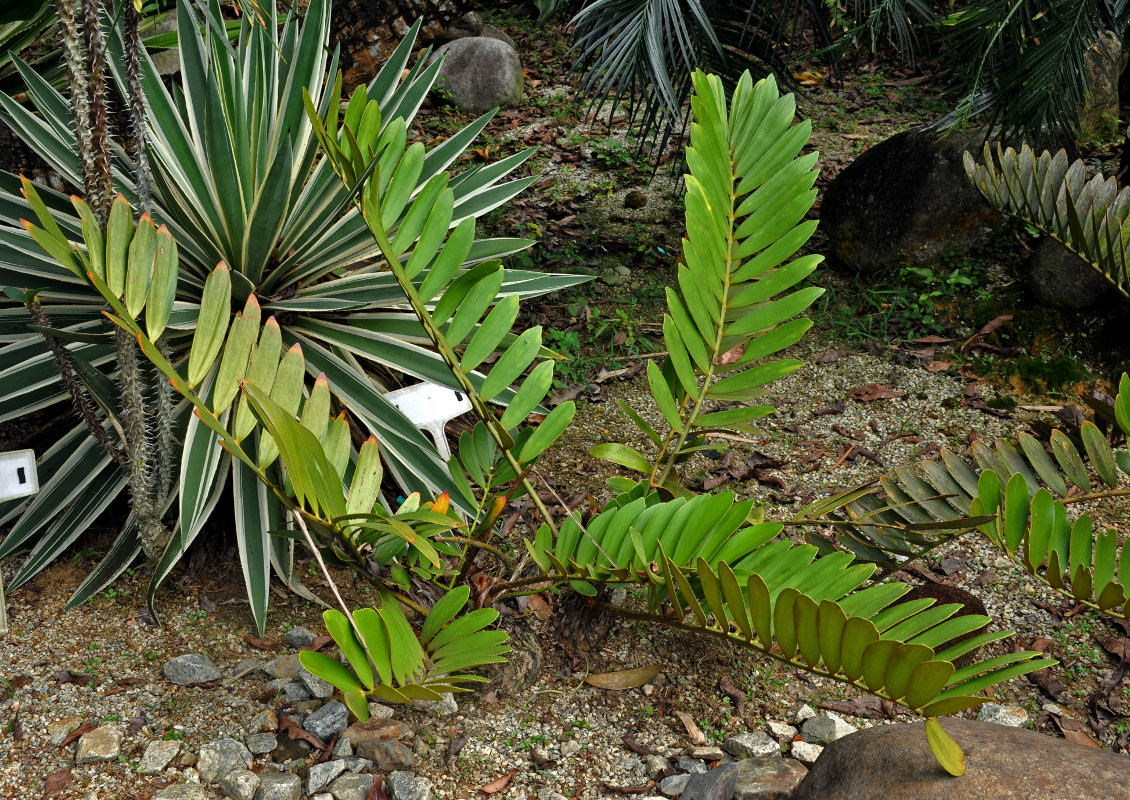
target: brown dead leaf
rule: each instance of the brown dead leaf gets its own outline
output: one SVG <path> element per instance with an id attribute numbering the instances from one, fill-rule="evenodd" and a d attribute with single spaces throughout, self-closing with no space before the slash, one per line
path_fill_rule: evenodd
<path id="1" fill-rule="evenodd" d="M 640 687 L 654 679 L 659 671 L 659 664 L 652 664 L 646 666 L 625 670 L 589 675 L 584 678 L 585 682 L 598 688 L 613 690 L 622 690 Z"/>
<path id="2" fill-rule="evenodd" d="M 93 677 L 89 675 L 73 673 L 69 670 L 64 669 L 57 672 L 56 677 L 57 682 L 61 684 L 65 684 L 69 683 L 80 686 L 87 686 L 93 681 Z"/>
<path id="3" fill-rule="evenodd" d="M 915 339 L 912 341 L 917 344 L 944 344 L 953 342 L 953 339 L 943 337 L 935 335 L 931 335 Z"/>
<path id="4" fill-rule="evenodd" d="M 366 797 L 366 800 L 389 800 L 388 795 L 383 791 L 384 779 L 378 775 L 375 779 Z"/>
<path id="5" fill-rule="evenodd" d="M 865 383 L 847 391 L 847 397 L 858 402 L 870 402 L 882 399 L 893 399 L 901 397 L 903 393 L 892 390 L 890 387 L 883 384 L 869 383 Z"/>
<path id="6" fill-rule="evenodd" d="M 928 372 L 935 373 L 939 373 L 944 372 L 950 369 L 955 365 L 954 362 L 932 360 L 923 366 Z"/>
<path id="7" fill-rule="evenodd" d="M 320 650 L 333 642 L 332 636 L 326 635 L 315 636 L 310 645 L 299 649 L 305 651 L 316 651 Z"/>
<path id="8" fill-rule="evenodd" d="M 983 336 L 991 334 L 997 330 L 1006 322 L 1011 321 L 1014 317 L 1010 314 L 1005 315 L 1001 315 L 995 318 L 981 328 L 976 336 Z"/>
<path id="9" fill-rule="evenodd" d="M 521 770 L 515 768 L 505 775 L 479 788 L 479 792 L 486 795 L 490 795 L 495 794 L 503 790 L 509 783 L 515 774 Z"/>
<path id="10" fill-rule="evenodd" d="M 1122 637 L 1112 637 L 1097 635 L 1095 638 L 1103 648 L 1116 657 L 1122 660 L 1130 661 L 1130 638 Z"/>
<path id="11" fill-rule="evenodd" d="M 65 768 L 48 775 L 45 781 L 44 786 L 43 800 L 51 800 L 61 795 L 63 790 L 67 785 L 71 778 L 71 770 Z"/>
<path id="12" fill-rule="evenodd" d="M 58 746 L 58 748 L 62 748 L 72 743 L 86 733 L 94 730 L 97 726 L 90 723 L 83 723 L 65 736 Z"/>
<path id="13" fill-rule="evenodd" d="M 1060 730 L 1066 740 L 1087 746 L 1102 749 L 1101 745 L 1092 738 L 1087 732 L 1083 730 L 1080 722 L 1071 718 L 1052 715 L 1052 719 Z"/>
<path id="14" fill-rule="evenodd" d="M 13 689 L 18 689 L 23 688 L 31 684 L 33 680 L 30 676 L 24 675 L 18 675 L 9 681 Z"/>
<path id="15" fill-rule="evenodd" d="M 544 622 L 549 620 L 552 614 L 552 608 L 548 602 L 539 595 L 530 595 L 527 599 L 527 607 L 540 621 Z"/>
<path id="16" fill-rule="evenodd" d="M 279 733 L 286 733 L 291 740 L 303 739 L 312 745 L 315 749 L 323 750 L 327 747 L 322 741 L 305 730 L 284 714 L 279 716 Z"/>
<path id="17" fill-rule="evenodd" d="M 718 366 L 725 366 L 733 363 L 739 360 L 744 355 L 746 348 L 746 343 L 740 343 L 715 358 L 713 363 Z"/>
<path id="18" fill-rule="evenodd" d="M 700 746 L 706 744 L 706 738 L 693 719 L 688 713 L 681 711 L 675 711 L 674 713 L 680 720 L 683 724 L 687 732 L 690 741 L 692 745 Z"/>
<path id="19" fill-rule="evenodd" d="M 244 635 L 245 642 L 252 648 L 260 650 L 276 650 L 285 648 L 285 643 L 279 640 L 273 639 L 252 637 L 248 635 Z"/>
<path id="20" fill-rule="evenodd" d="M 734 684 L 729 674 L 723 674 L 719 682 L 719 689 L 725 696 L 731 700 L 738 715 L 744 714 L 745 693 Z"/>
<path id="21" fill-rule="evenodd" d="M 639 755 L 644 756 L 654 755 L 656 751 L 649 747 L 638 742 L 632 737 L 628 735 L 624 735 L 621 740 L 629 750 Z"/>
<path id="22" fill-rule="evenodd" d="M 839 399 L 820 409 L 815 410 L 812 415 L 816 416 L 834 414 L 839 414 L 843 413 L 845 406 L 845 402 L 843 399 Z"/>
<path id="23" fill-rule="evenodd" d="M 583 390 L 583 386 L 578 383 L 571 383 L 554 393 L 546 402 L 546 407 L 554 407 L 568 401 L 577 399 L 581 394 Z"/>

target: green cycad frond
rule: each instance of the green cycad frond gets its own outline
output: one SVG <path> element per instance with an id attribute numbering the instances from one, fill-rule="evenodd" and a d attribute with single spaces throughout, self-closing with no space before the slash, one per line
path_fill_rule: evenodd
<path id="1" fill-rule="evenodd" d="M 1096 532 L 1092 518 L 1084 513 L 1073 525 L 1068 522 L 1065 506 L 1081 501 L 1130 495 L 1124 484 L 1130 472 L 1130 451 L 1113 448 L 1096 424 L 1086 420 L 1079 428 L 1078 440 L 1054 429 L 1046 446 L 1030 434 L 1022 433 L 1015 442 L 973 443 L 971 463 L 949 451 L 942 451 L 940 459 L 922 462 L 917 470 L 899 469 L 879 480 L 886 497 L 881 499 L 867 486 L 817 501 L 801 511 L 788 523 L 794 525 L 832 525 L 837 531 L 833 540 L 813 533 L 806 539 L 826 554 L 840 550 L 882 565 L 887 572 L 899 566 L 898 558 L 916 558 L 950 538 L 976 527 L 996 546 L 1030 574 L 1060 592 L 1114 616 L 1126 617 L 1130 612 L 1130 557 L 1124 545 L 1120 562 L 1118 536 L 1112 531 Z M 1130 377 L 1124 374 L 1113 407 L 1115 421 L 1124 433 L 1130 431 Z"/>
<path id="2" fill-rule="evenodd" d="M 712 430 L 749 431 L 749 422 L 772 411 L 772 407 L 750 404 L 711 413 L 707 409 L 709 401 L 749 401 L 765 394 L 762 386 L 798 368 L 801 361 L 768 359 L 798 340 L 812 323 L 796 318 L 824 291 L 815 287 L 796 288 L 823 259 L 811 254 L 787 262 L 808 240 L 817 224 L 803 219 L 815 200 L 816 154 L 797 156 L 811 134 L 809 122 L 792 125 L 796 106 L 790 95 L 781 96 L 772 77 L 754 84 L 748 72 L 739 81 L 728 107 L 721 79 L 696 71 L 691 106 L 693 120 L 687 158 L 686 234 L 676 288 L 667 289 L 668 311 L 662 324 L 668 359 L 662 370 L 649 362 L 648 379 L 654 400 L 671 430 L 662 436 L 627 407 L 621 406 L 659 449 L 653 466 L 642 453 L 623 445 L 599 445 L 591 452 L 647 474 L 658 484 L 672 484 L 674 465 L 701 445 L 701 436 Z"/>
<path id="3" fill-rule="evenodd" d="M 380 607 L 359 609 L 350 618 L 335 610 L 327 610 L 323 616 L 329 632 L 342 651 L 353 671 L 326 655 L 304 650 L 299 657 L 303 666 L 343 692 L 346 705 L 361 722 L 369 720 L 368 697 L 372 696 L 386 702 L 407 703 L 413 700 L 440 700 L 443 693 L 469 691 L 463 684 L 486 681 L 483 677 L 459 671 L 504 661 L 510 647 L 505 644 L 508 637 L 505 631 L 483 630 L 497 619 L 499 613 L 493 609 L 479 609 L 457 616 L 467 603 L 470 589 L 465 586 L 450 590 L 432 607 L 417 637 L 394 598 L 384 596 Z"/>
<path id="4" fill-rule="evenodd" d="M 1032 652 L 1009 654 L 955 670 L 952 662 L 986 643 L 1006 638 L 1009 634 L 985 633 L 952 646 L 947 643 L 985 627 L 987 616 L 956 616 L 959 605 L 932 607 L 932 600 L 897 602 L 909 588 L 903 584 L 878 584 L 862 588 L 875 573 L 875 565 L 857 563 L 845 552 L 817 559 L 818 548 L 775 538 L 783 526 L 776 524 L 745 525 L 753 503 L 735 503 L 729 494 L 662 501 L 653 493 L 603 511 L 582 530 L 576 522 L 564 524 L 556 543 L 543 527 L 529 551 L 548 579 L 568 583 L 584 593 L 594 594 L 590 581 L 648 586 L 649 612 L 637 616 L 722 637 L 795 666 L 900 702 L 925 716 L 953 713 L 988 700 L 974 693 L 999 682 L 1053 664 Z M 664 603 L 674 609 L 674 623 L 662 612 Z"/>
<path id="5" fill-rule="evenodd" d="M 1102 175 L 1086 180 L 1084 161 L 1077 160 L 1069 164 L 1066 152 L 1061 150 L 1054 156 L 1046 151 L 1038 157 L 1026 143 L 1018 152 L 1010 148 L 997 151 L 997 161 L 986 143 L 981 164 L 977 164 L 968 152 L 964 158 L 966 173 L 975 186 L 994 208 L 1035 227 L 1058 241 L 1096 269 L 1125 297 L 1130 298 L 1130 270 L 1127 253 L 1130 243 L 1130 187 L 1119 190 L 1115 178 L 1102 179 Z"/>

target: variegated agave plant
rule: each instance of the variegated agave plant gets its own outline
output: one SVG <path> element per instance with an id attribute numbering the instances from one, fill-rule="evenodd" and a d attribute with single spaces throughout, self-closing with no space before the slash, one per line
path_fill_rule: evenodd
<path id="1" fill-rule="evenodd" d="M 182 373 L 193 366 L 188 357 L 208 277 L 221 261 L 228 269 L 231 304 L 223 315 L 223 331 L 265 318 L 260 347 L 301 348 L 307 377 L 298 393 L 312 393 L 316 375 L 326 374 L 334 405 L 379 442 L 387 470 L 407 495 L 449 492 L 458 508 L 474 511 L 431 444 L 382 394 L 391 382 L 407 376 L 458 386 L 415 316 L 403 306 L 404 295 L 362 216 L 350 206 L 349 193 L 323 155 L 302 101 L 305 94 L 321 114 L 337 108 L 336 57 L 327 50 L 330 2 L 314 0 L 305 15 L 278 22 L 272 6 L 244 17 L 236 46 L 228 40 L 216 3 L 194 7 L 182 0 L 178 12 L 183 91 L 168 92 L 149 59 L 142 57 L 140 83 L 145 95 L 152 228 L 166 228 L 178 245 L 180 273 L 173 305 L 157 347 Z M 35 292 L 40 328 L 51 326 L 91 398 L 109 420 L 123 417 L 113 382 L 121 373 L 121 344 L 102 315 L 104 300 L 35 244 L 19 222 L 30 214 L 15 176 L 0 174 L 0 284 L 19 291 L 0 311 L 7 346 L 0 353 L 0 419 L 13 419 L 60 402 L 69 394 L 40 330 L 29 325 L 25 289 Z M 152 591 L 197 536 L 229 484 L 251 490 L 246 475 L 197 416 L 140 405 L 142 438 L 162 421 L 153 449 L 174 439 L 184 443 L 165 455 L 145 447 L 151 471 L 167 470 L 174 478 L 152 501 L 159 524 L 138 531 L 133 518 L 71 603 L 79 603 L 120 574 L 143 549 L 158 565 Z M 43 488 L 36 498 L 0 508 L 0 518 L 15 523 L 0 549 L 0 558 L 31 547 L 33 555 L 11 583 L 18 588 L 70 545 L 121 492 L 127 481 L 122 466 L 83 424 L 67 432 L 38 462 Z M 401 249 L 424 233 L 417 224 L 436 196 L 427 193 L 488 122 L 489 113 L 430 150 L 407 142 L 408 125 L 435 79 L 439 64 L 407 66 L 417 26 L 365 90 L 377 110 L 386 162 L 380 185 L 388 234 Z M 509 308 L 520 299 L 576 284 L 578 278 L 501 270 L 496 260 L 530 245 L 525 239 L 476 239 L 474 219 L 509 200 L 533 180 L 507 178 L 531 155 L 528 150 L 491 165 L 461 171 L 447 180 L 448 222 L 459 242 L 417 274 L 417 283 L 441 263 L 458 275 L 474 268 L 492 270 L 493 301 Z M 0 116 L 72 185 L 83 185 L 83 171 L 68 99 L 20 63 L 33 111 L 0 94 Z M 283 516 L 272 498 L 242 504 L 234 518 L 249 598 L 260 630 L 265 620 L 271 566 L 294 589 L 292 542 L 267 535 Z M 84 223 L 67 197 L 46 187 L 37 190 L 67 241 L 82 243 Z M 140 198 L 133 159 L 116 144 L 109 152 L 113 189 L 135 206 Z M 122 36 L 110 35 L 108 60 L 115 82 L 127 95 Z M 162 397 L 160 381 L 142 369 L 134 398 Z M 213 362 L 201 385 L 206 400 L 220 365 Z M 105 435 L 126 449 L 120 433 L 111 426 Z M 495 399 L 504 402 L 514 394 L 504 386 Z M 468 369 L 470 381 L 484 378 Z"/>

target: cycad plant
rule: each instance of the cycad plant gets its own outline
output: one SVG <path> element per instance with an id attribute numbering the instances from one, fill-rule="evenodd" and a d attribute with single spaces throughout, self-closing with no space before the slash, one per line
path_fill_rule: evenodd
<path id="1" fill-rule="evenodd" d="M 37 189 L 65 237 L 79 243 L 85 225 L 107 225 L 113 191 L 135 206 L 148 202 L 153 227 L 165 226 L 178 244 L 180 276 L 167 328 L 156 345 L 181 370 L 192 367 L 188 355 L 207 278 L 221 261 L 229 271 L 231 303 L 224 328 L 259 314 L 277 333 L 278 347 L 303 349 L 307 394 L 320 372 L 327 376 L 334 406 L 348 410 L 351 422 L 378 440 L 386 467 L 405 495 L 449 493 L 465 512 L 474 511 L 431 444 L 382 394 L 405 376 L 459 386 L 431 347 L 365 222 L 349 203 L 350 192 L 322 156 L 302 100 L 305 94 L 323 115 L 338 106 L 337 59 L 327 49 L 330 2 L 314 0 L 301 21 L 292 15 L 280 24 L 271 7 L 243 18 L 238 48 L 229 41 L 216 3 L 196 9 L 182 1 L 178 7 L 183 89 L 170 94 L 143 52 L 136 81 L 130 81 L 130 37 L 111 30 L 106 43 L 112 77 L 125 97 L 134 83 L 144 92 L 146 146 L 134 156 L 111 141 L 95 152 L 94 177 L 89 179 L 88 149 L 75 139 L 71 102 L 23 64 L 18 65 L 36 113 L 0 94 L 3 119 L 72 185 L 86 186 L 93 222 L 82 220 L 66 197 L 43 186 Z M 29 215 L 15 176 L 0 176 L 0 284 L 19 289 L 20 302 L 0 310 L 9 343 L 0 356 L 0 420 L 18 417 L 67 398 L 69 390 L 40 330 L 51 324 L 82 384 L 69 394 L 106 395 L 107 419 L 119 417 L 109 380 L 123 381 L 123 343 L 115 341 L 102 316 L 103 299 L 33 243 L 18 221 Z M 184 443 L 168 456 L 147 448 L 127 463 L 172 473 L 173 491 L 155 494 L 150 505 L 165 532 L 132 543 L 126 532 L 72 602 L 80 602 L 122 571 L 142 549 L 159 564 L 151 592 L 197 536 L 229 484 L 241 481 L 236 462 L 223 455 L 215 432 L 163 402 L 165 384 L 140 367 L 138 391 L 121 398 L 147 414 L 144 431 L 162 430 L 151 446 L 174 438 Z M 123 489 L 122 466 L 84 424 L 64 435 L 39 461 L 43 489 L 35 499 L 3 508 L 4 520 L 16 522 L 0 549 L 0 558 L 32 546 L 37 556 L 16 575 L 15 589 L 72 543 Z M 415 165 L 412 179 L 384 172 L 387 230 L 401 248 L 422 235 L 419 221 L 434 197 L 424 191 L 456 160 L 491 117 L 489 113 L 429 151 L 407 140 L 409 123 L 438 73 L 438 64 L 407 67 L 417 25 L 366 89 L 390 157 Z M 497 277 L 487 303 L 559 290 L 578 278 L 502 270 L 496 260 L 530 245 L 525 239 L 476 239 L 474 219 L 509 200 L 533 179 L 507 180 L 530 154 L 528 150 L 494 164 L 467 169 L 446 180 L 457 247 L 445 248 L 442 265 L 457 274 L 488 263 Z M 267 603 L 269 573 L 249 563 L 246 553 L 265 554 L 287 584 L 302 590 L 292 574 L 293 547 L 285 540 L 270 539 L 279 511 L 268 502 L 240 508 L 234 519 L 247 588 L 261 630 Z M 22 301 L 28 289 L 44 315 L 31 327 Z M 137 168 L 142 153 L 152 169 L 148 197 Z M 514 393 L 504 386 L 494 398 L 504 404 Z M 514 340 L 508 334 L 496 343 L 505 348 Z M 130 436 L 112 429 L 111 440 Z"/>
<path id="2" fill-rule="evenodd" d="M 819 295 L 819 289 L 792 290 L 817 263 L 812 257 L 788 261 L 812 233 L 813 225 L 800 222 L 812 203 L 813 157 L 797 157 L 808 136 L 808 125 L 793 126 L 793 100 L 781 97 L 774 82 L 743 76 L 729 104 L 719 78 L 696 73 L 688 167 L 687 232 L 677 290 L 670 291 L 664 330 L 669 352 L 667 364 L 648 373 L 654 399 L 671 431 L 661 436 L 632 409 L 624 408 L 658 447 L 654 464 L 641 452 L 621 446 L 601 446 L 596 452 L 647 476 L 651 481 L 618 481 L 621 492 L 585 524 L 572 514 L 557 527 L 547 519 L 527 546 L 534 568 L 524 570 L 483 537 L 480 547 L 498 558 L 503 572 L 484 582 L 477 604 L 561 584 L 595 598 L 605 583 L 646 587 L 648 611 L 601 606 L 608 611 L 723 638 L 793 665 L 899 702 L 926 717 L 931 745 L 945 767 L 959 775 L 963 757 L 935 719 L 987 701 L 978 692 L 1005 679 L 1053 664 L 1032 651 L 1004 655 L 955 670 L 953 660 L 1009 634 L 989 632 L 957 646 L 948 643 L 985 625 L 986 617 L 956 615 L 958 606 L 931 607 L 932 600 L 898 603 L 906 585 L 869 583 L 877 568 L 841 552 L 818 559 L 819 547 L 781 540 L 782 524 L 759 521 L 752 502 L 736 502 L 732 494 L 680 496 L 677 466 L 712 432 L 740 430 L 769 409 L 757 406 L 716 409 L 718 401 L 749 401 L 765 383 L 795 367 L 797 362 L 768 360 L 801 336 L 809 323 L 793 318 Z M 375 684 L 367 660 L 386 649 L 394 622 L 359 611 L 351 617 L 329 613 L 326 622 L 354 671 L 328 659 L 304 658 L 305 666 L 341 688 L 362 720 L 367 716 L 366 696 L 397 690 L 399 678 Z M 363 214 L 384 252 L 393 246 L 382 234 L 378 159 L 363 157 L 364 126 L 347 125 L 340 132 L 327 125 L 318 133 L 343 179 L 350 182 L 373 167 L 359 193 Z M 480 401 L 474 403 L 481 423 L 460 439 L 470 480 L 488 490 L 505 466 L 525 468 L 522 457 L 532 438 L 516 444 Z M 458 376 L 464 370 L 448 334 L 457 323 L 412 294 L 411 267 L 392 269 L 449 368 Z M 453 671 L 462 666 L 433 641 L 426 622 L 420 636 Z M 466 573 L 436 575 L 441 588 L 457 592 Z M 490 658 L 499 643 L 485 638 L 469 651 Z M 988 515 L 956 523 L 957 527 L 988 523 Z M 521 396 L 535 380 L 533 373 L 517 392 Z"/>

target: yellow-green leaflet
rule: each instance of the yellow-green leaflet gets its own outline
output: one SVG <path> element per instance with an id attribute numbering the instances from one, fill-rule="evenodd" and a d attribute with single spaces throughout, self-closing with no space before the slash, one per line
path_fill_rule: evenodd
<path id="1" fill-rule="evenodd" d="M 126 278 L 125 299 L 127 312 L 131 318 L 136 319 L 144 307 L 148 295 L 156 250 L 155 227 L 150 216 L 146 213 L 139 221 L 129 248 Z"/>
<path id="2" fill-rule="evenodd" d="M 179 268 L 176 242 L 166 226 L 162 225 L 156 230 L 156 250 L 148 299 L 146 305 L 145 319 L 147 332 L 151 341 L 157 341 L 165 330 L 175 299 Z"/>
<path id="3" fill-rule="evenodd" d="M 356 467 L 347 500 L 347 512 L 351 514 L 372 512 L 377 500 L 383 475 L 378 444 L 376 438 L 372 434 L 359 450 Z"/>
<path id="4" fill-rule="evenodd" d="M 86 244 L 91 270 L 100 278 L 105 279 L 105 239 L 102 231 L 88 205 L 76 196 L 72 196 L 71 200 L 82 221 L 82 227 L 83 237 Z"/>
<path id="5" fill-rule="evenodd" d="M 118 195 L 113 202 L 106 227 L 106 253 L 105 280 L 114 297 L 120 297 L 125 289 L 129 250 L 134 232 L 134 228 L 130 206 L 123 196 Z"/>
<path id="6" fill-rule="evenodd" d="M 261 315 L 261 308 L 255 295 L 250 294 L 242 312 L 237 313 L 230 327 L 217 375 L 213 398 L 213 411 L 218 415 L 227 409 L 239 391 L 239 380 L 246 372 L 251 349 L 259 334 Z"/>
<path id="7" fill-rule="evenodd" d="M 231 277 L 227 267 L 222 261 L 206 280 L 202 296 L 198 322 L 189 356 L 188 382 L 192 388 L 200 383 L 211 368 L 218 354 L 228 330 L 228 324 L 231 314 Z"/>

